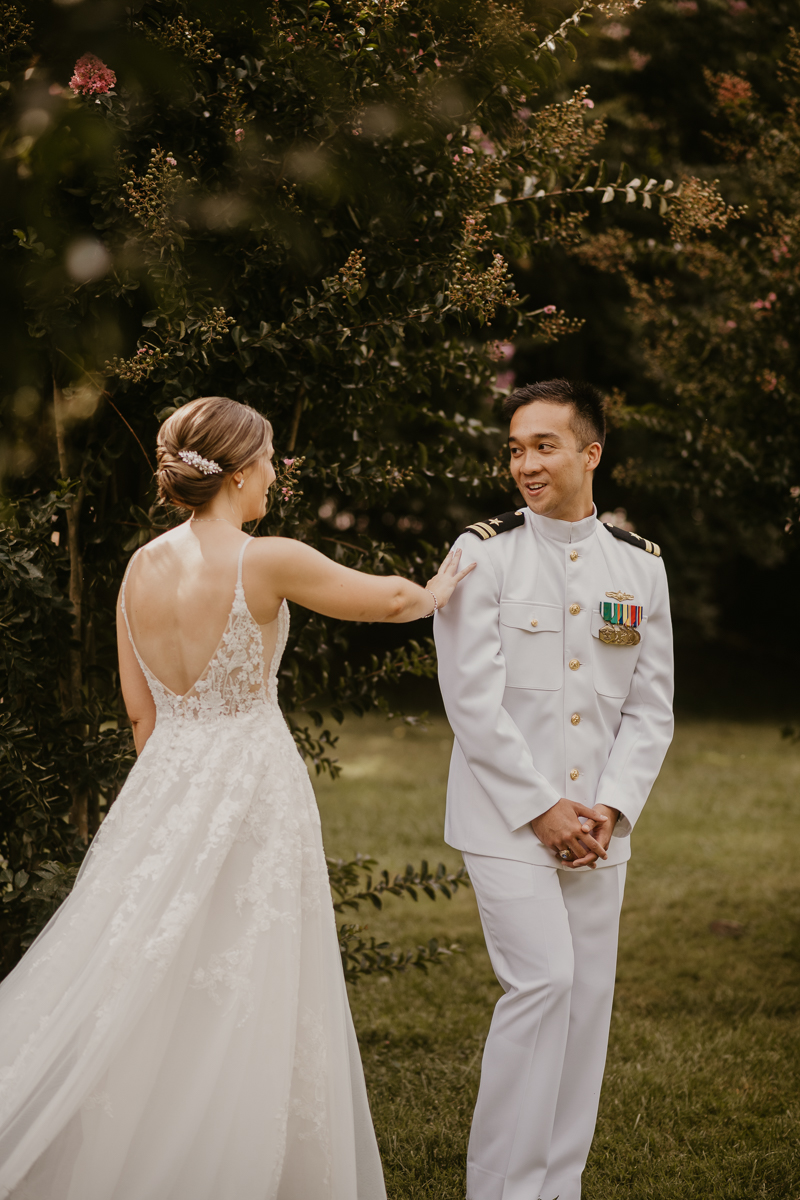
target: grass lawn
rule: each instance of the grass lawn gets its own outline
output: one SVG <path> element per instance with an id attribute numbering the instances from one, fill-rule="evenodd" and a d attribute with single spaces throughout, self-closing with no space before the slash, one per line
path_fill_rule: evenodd
<path id="1" fill-rule="evenodd" d="M 637 830 L 624 905 L 615 1011 L 597 1134 L 585 1176 L 584 1200 L 750 1200 L 800 1200 L 799 1090 L 800 1044 L 800 882 L 796 852 L 800 842 L 800 748 L 782 742 L 774 726 L 684 721 Z M 417 971 L 390 980 L 369 977 L 350 992 L 391 1200 L 463 1200 L 465 1152 L 484 1039 L 499 990 L 486 955 L 473 895 L 469 891 L 436 902 L 389 898 L 382 913 L 361 912 L 371 932 L 408 947 L 433 937 L 460 943 L 465 952 L 425 975 Z M 392 870 L 423 859 L 458 867 L 461 858 L 441 841 L 450 734 L 445 720 L 436 718 L 426 733 L 369 717 L 345 723 L 338 749 L 344 775 L 336 782 L 316 781 L 327 853 L 348 857 L 366 851 Z M 742 937 L 715 937 L 708 924 L 719 919 L 742 923 Z"/>

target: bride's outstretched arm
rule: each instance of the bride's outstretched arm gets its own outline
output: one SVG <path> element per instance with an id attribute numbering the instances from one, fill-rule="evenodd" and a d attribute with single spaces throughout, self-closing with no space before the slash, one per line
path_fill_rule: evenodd
<path id="1" fill-rule="evenodd" d="M 474 563 L 463 571 L 459 569 L 461 550 L 451 551 L 424 588 L 400 576 L 377 576 L 346 568 L 301 542 L 284 538 L 265 538 L 256 540 L 250 551 L 252 567 L 258 587 L 275 596 L 277 603 L 284 597 L 323 615 L 352 621 L 404 623 L 431 614 L 434 609 L 434 596 L 439 607 L 445 607 L 458 583 L 473 569 Z"/>

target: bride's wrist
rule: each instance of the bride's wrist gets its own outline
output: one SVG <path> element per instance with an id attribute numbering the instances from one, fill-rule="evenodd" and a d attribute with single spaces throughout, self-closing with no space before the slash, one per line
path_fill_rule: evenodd
<path id="1" fill-rule="evenodd" d="M 429 617 L 434 616 L 440 607 L 442 606 L 435 590 L 431 586 L 431 584 L 427 584 L 424 589 L 427 595 L 429 601 L 434 606 L 428 611 L 423 614 L 424 617 Z"/>

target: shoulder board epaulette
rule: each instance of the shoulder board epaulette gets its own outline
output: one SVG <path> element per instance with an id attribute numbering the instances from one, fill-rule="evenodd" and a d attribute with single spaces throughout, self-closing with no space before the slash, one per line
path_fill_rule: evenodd
<path id="1" fill-rule="evenodd" d="M 468 526 L 464 531 L 472 533 L 484 540 L 488 539 L 522 525 L 525 521 L 524 510 L 511 511 L 486 521 L 480 521 Z"/>
<path id="2" fill-rule="evenodd" d="M 658 545 L 642 537 L 637 534 L 609 523 L 603 522 L 604 528 L 608 530 L 615 538 L 624 541 L 657 557 L 661 557 L 661 550 Z"/>

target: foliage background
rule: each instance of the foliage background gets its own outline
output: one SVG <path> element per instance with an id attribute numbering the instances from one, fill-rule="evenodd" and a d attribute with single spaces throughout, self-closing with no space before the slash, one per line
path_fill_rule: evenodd
<path id="1" fill-rule="evenodd" d="M 259 407 L 273 422 L 283 469 L 274 507 L 258 532 L 296 535 L 352 566 L 426 579 L 442 549 L 469 519 L 516 504 L 502 455 L 496 401 L 516 381 L 559 374 L 593 379 L 609 391 L 615 428 L 597 495 L 601 511 L 624 507 L 639 530 L 664 544 L 686 665 L 679 679 L 684 699 L 709 704 L 708 680 L 737 707 L 781 695 L 800 650 L 790 629 L 778 645 L 740 597 L 799 583 L 789 518 L 797 474 L 795 363 L 785 351 L 773 390 L 752 395 L 758 365 L 792 325 L 794 242 L 780 283 L 762 275 L 775 198 L 792 218 L 797 175 L 791 87 L 776 71 L 797 6 L 710 0 L 648 0 L 647 4 L 456 3 L 451 0 L 232 4 L 37 2 L 0 5 L 0 250 L 4 270 L 0 469 L 3 481 L 0 719 L 0 849 L 7 863 L 1 936 L 8 968 L 66 886 L 52 862 L 76 863 L 128 771 L 132 752 L 118 693 L 112 612 L 124 566 L 133 549 L 177 518 L 154 503 L 152 450 L 159 421 L 196 394 L 227 394 Z M 434 699 L 429 629 L 351 627 L 296 610 L 281 682 L 282 701 L 310 765 L 335 771 L 335 738 L 322 716 Z M 748 376 L 720 332 L 734 299 L 743 313 L 734 344 L 754 366 Z M 748 103 L 722 104 L 720 75 L 746 79 Z M 759 417 L 766 402 L 783 437 L 779 468 Z M 67 82 L 87 52 L 114 70 L 115 83 L 90 63 L 73 93 Z M 699 458 L 682 453 L 707 421 L 719 431 Z M 719 177 L 726 203 L 749 206 L 734 222 L 711 185 Z M 786 149 L 779 165 L 767 161 L 776 137 Z M 781 305 L 753 310 L 773 290 Z"/>
<path id="2" fill-rule="evenodd" d="M 547 13 L 542 6 L 396 2 L 221 5 L 154 0 L 130 7 L 84 2 L 3 5 L 2 155 L 0 173 L 5 330 L 2 463 L 5 485 L 1 758 L 4 792 L 0 836 L 6 869 L 2 932 L 9 966 L 62 886 L 49 863 L 79 858 L 130 765 L 131 749 L 119 698 L 111 614 L 130 551 L 177 519 L 154 501 L 152 449 L 159 421 L 197 394 L 229 394 L 268 413 L 285 467 L 264 529 L 301 537 L 351 566 L 424 578 L 469 510 L 507 491 L 493 414 L 499 335 L 518 329 L 534 342 L 548 342 L 573 327 L 552 305 L 532 306 L 515 293 L 506 260 L 577 240 L 583 192 L 575 184 L 602 132 L 581 92 L 532 108 L 597 5 Z M 428 630 L 371 658 L 350 626 L 296 611 L 280 687 L 298 744 L 316 769 L 336 769 L 320 709 L 362 712 L 381 702 L 381 689 L 403 677 L 433 675 Z"/>

